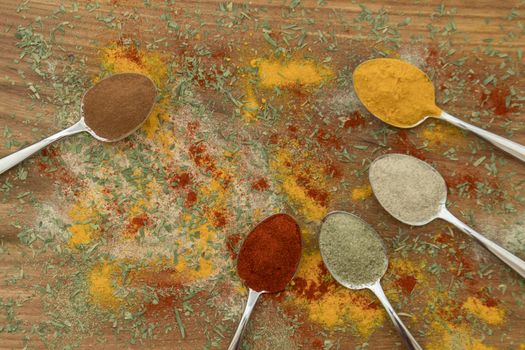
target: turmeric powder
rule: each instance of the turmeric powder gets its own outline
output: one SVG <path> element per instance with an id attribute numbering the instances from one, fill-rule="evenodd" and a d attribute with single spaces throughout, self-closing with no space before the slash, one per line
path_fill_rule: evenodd
<path id="1" fill-rule="evenodd" d="M 440 117 L 441 111 L 435 104 L 435 92 L 432 82 L 426 74 L 411 64 L 401 60 L 386 58 L 380 58 L 367 61 L 359 65 L 355 70 L 353 74 L 354 88 L 360 100 L 371 113 L 386 123 L 402 128 L 408 128 L 417 124 L 429 116 Z"/>

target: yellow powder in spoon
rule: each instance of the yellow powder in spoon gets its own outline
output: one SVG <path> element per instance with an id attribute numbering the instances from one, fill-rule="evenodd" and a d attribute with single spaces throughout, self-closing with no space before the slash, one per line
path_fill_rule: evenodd
<path id="1" fill-rule="evenodd" d="M 426 74 L 413 65 L 401 60 L 385 58 L 381 58 L 363 62 L 355 69 L 353 76 L 354 88 L 360 100 L 370 112 L 386 123 L 399 127 L 405 128 L 413 126 L 428 116 L 439 116 L 442 112 L 435 104 L 435 93 L 433 84 Z"/>

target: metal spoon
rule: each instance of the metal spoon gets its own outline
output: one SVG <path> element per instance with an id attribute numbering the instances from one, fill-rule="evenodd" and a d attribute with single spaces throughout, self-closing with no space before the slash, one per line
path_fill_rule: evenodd
<path id="1" fill-rule="evenodd" d="M 396 124 L 376 114 L 370 109 L 359 95 L 359 94 L 354 82 L 354 89 L 361 101 L 370 112 L 376 117 L 386 123 L 399 128 L 411 128 L 420 124 L 431 117 L 446 121 L 460 128 L 474 133 L 491 143 L 495 146 L 517 158 L 520 160 L 525 162 L 525 146 L 475 126 L 457 118 L 442 110 L 439 116 L 421 116 L 421 118 L 418 122 L 409 125 L 405 124 Z M 434 95 L 434 88 L 430 79 L 425 73 L 409 63 L 399 60 L 395 60 L 401 62 L 407 66 L 417 69 L 422 75 L 428 79 L 429 87 L 432 91 L 432 95 Z M 369 64 L 372 62 L 378 62 L 379 65 L 381 60 L 394 60 L 389 58 L 380 58 L 366 61 L 357 66 L 354 73 L 358 71 L 363 64 Z"/>
<path id="2" fill-rule="evenodd" d="M 328 270 L 337 282 L 348 289 L 358 290 L 366 288 L 372 291 L 379 299 L 400 335 L 407 349 L 414 349 L 421 350 L 422 348 L 417 342 L 402 321 L 393 308 L 381 287 L 380 280 L 388 268 L 388 258 L 383 240 L 370 225 L 356 215 L 343 211 L 335 211 L 326 215 L 322 222 L 319 237 L 319 245 L 322 258 Z M 349 222 L 357 222 L 376 238 L 381 244 L 383 248 L 382 260 L 383 264 L 383 270 L 378 277 L 372 275 L 370 281 L 363 283 L 352 281 L 340 275 L 340 267 L 335 264 L 330 263 L 330 255 L 334 253 L 327 248 L 331 239 L 330 235 L 327 230 L 322 230 L 325 226 L 330 224 L 329 220 L 337 216 L 343 218 Z M 340 249 L 336 253 L 339 258 L 343 258 L 349 253 L 339 244 Z M 353 235 L 349 235 L 350 239 Z"/>
<path id="3" fill-rule="evenodd" d="M 242 342 L 242 338 L 248 322 L 256 303 L 261 294 L 270 293 L 276 293 L 286 289 L 284 284 L 281 289 L 268 291 L 264 290 L 257 291 L 255 286 L 253 290 L 250 286 L 250 281 L 245 281 L 249 288 L 248 300 L 240 322 L 232 340 L 227 350 L 235 350 L 240 349 Z M 275 214 L 263 220 L 253 229 L 245 240 L 239 254 L 239 259 L 243 259 L 244 250 L 250 237 L 256 233 L 258 228 L 272 220 L 279 218 L 287 220 L 291 226 L 295 227 L 296 232 L 298 235 L 299 244 L 301 241 L 300 231 L 298 225 L 294 218 L 286 214 Z M 297 257 L 297 262 L 293 273 L 288 276 L 289 277 L 288 282 L 292 279 L 299 264 L 300 258 L 300 253 Z"/>
<path id="4" fill-rule="evenodd" d="M 438 218 L 445 220 L 454 225 L 462 231 L 479 242 L 483 246 L 520 275 L 525 278 L 525 262 L 510 252 L 471 228 L 456 217 L 446 209 L 447 189 L 446 184 L 439 172 L 427 163 L 409 155 L 399 154 L 389 154 L 379 157 L 372 162 L 369 171 L 369 179 L 376 198 L 386 211 L 400 221 L 413 226 L 422 226 Z M 424 167 L 428 172 L 427 176 L 421 176 L 419 181 L 424 181 L 432 177 L 439 182 L 433 182 L 439 192 L 429 203 L 425 203 L 426 207 L 432 209 L 427 216 L 416 219 L 411 219 L 407 217 L 407 213 L 396 211 L 390 203 L 386 199 L 385 193 L 390 192 L 391 197 L 395 191 L 401 192 L 410 190 L 401 188 L 394 189 L 388 184 L 380 184 L 375 181 L 373 173 L 384 171 L 385 162 L 403 158 Z M 406 177 L 406 174 L 396 173 L 391 169 L 388 174 L 391 178 L 395 176 Z M 424 186 L 429 186 L 431 182 L 427 182 Z"/>
<path id="5" fill-rule="evenodd" d="M 154 90 L 156 96 L 156 89 L 155 85 L 151 79 L 144 75 L 136 73 L 118 73 L 102 80 L 86 91 L 82 98 L 81 111 L 81 117 L 79 121 L 73 125 L 47 138 L 22 149 L 0 159 L 0 175 L 29 157 L 40 150 L 54 142 L 64 137 L 76 134 L 82 132 L 88 132 L 96 139 L 103 142 L 113 142 L 118 141 L 128 136 L 135 131 L 144 123 L 154 106 L 155 98 L 151 99 L 151 105 L 141 122 L 135 125 L 128 125 L 129 132 L 119 136 L 118 138 L 110 139 L 105 138 L 97 134 L 86 121 L 84 117 L 84 101 L 91 91 L 95 91 L 95 89 L 100 88 L 101 84 L 106 84 L 116 77 L 125 75 L 134 81 L 135 85 L 129 86 L 138 86 L 140 83 L 143 89 L 146 86 Z M 134 98 L 134 91 L 129 89 L 129 97 Z"/>

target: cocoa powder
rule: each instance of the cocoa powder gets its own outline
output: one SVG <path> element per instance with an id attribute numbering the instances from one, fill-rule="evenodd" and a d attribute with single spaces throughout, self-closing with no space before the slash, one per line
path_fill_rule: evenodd
<path id="1" fill-rule="evenodd" d="M 83 99 L 83 114 L 86 125 L 98 136 L 111 141 L 115 141 L 123 138 L 127 136 L 139 127 L 147 118 L 155 101 L 156 95 L 156 88 L 153 82 L 147 77 L 141 74 L 133 73 L 119 73 L 111 76 L 98 82 L 97 84 L 87 91 Z"/>

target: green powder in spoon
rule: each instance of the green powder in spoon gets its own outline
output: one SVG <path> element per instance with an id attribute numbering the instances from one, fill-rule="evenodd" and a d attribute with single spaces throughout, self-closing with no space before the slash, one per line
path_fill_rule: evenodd
<path id="1" fill-rule="evenodd" d="M 388 261 L 385 248 L 381 239 L 372 227 L 356 216 L 343 212 L 334 212 L 326 217 L 321 227 L 319 239 L 320 250 L 324 261 L 328 269 L 338 282 L 353 289 L 360 288 L 378 281 L 386 271 Z"/>

